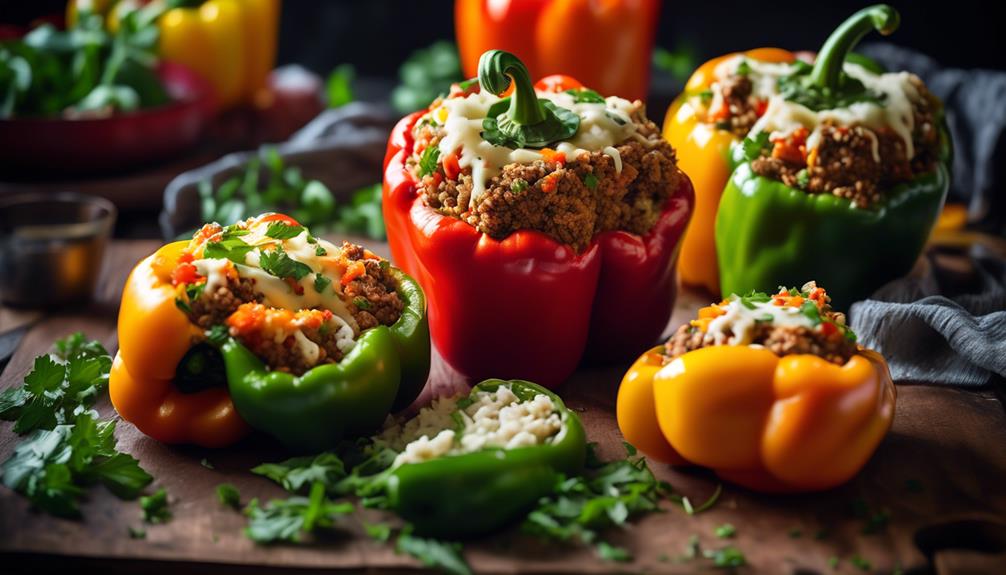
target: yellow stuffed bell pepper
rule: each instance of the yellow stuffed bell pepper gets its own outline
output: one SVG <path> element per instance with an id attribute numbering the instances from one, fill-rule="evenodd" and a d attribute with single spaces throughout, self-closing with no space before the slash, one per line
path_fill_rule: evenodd
<path id="1" fill-rule="evenodd" d="M 188 242 L 181 241 L 166 245 L 139 263 L 129 276 L 123 293 L 118 322 L 119 350 L 114 360 L 110 375 L 109 390 L 111 400 L 118 413 L 145 434 L 164 443 L 191 443 L 206 447 L 222 447 L 232 444 L 246 435 L 250 429 L 235 409 L 226 385 L 197 390 L 184 390 L 175 383 L 177 369 L 202 333 L 177 306 L 178 290 L 172 283 L 172 273 L 177 268 Z"/>
<path id="2" fill-rule="evenodd" d="M 717 68 L 723 63 L 741 55 L 750 59 L 770 63 L 795 61 L 795 54 L 776 48 L 761 48 L 741 53 L 729 54 L 706 62 L 693 73 L 681 95 L 673 102 L 666 115 L 662 134 L 676 151 L 680 167 L 692 179 L 696 197 L 696 205 L 691 222 L 683 240 L 678 265 L 679 276 L 684 283 L 703 287 L 713 294 L 719 294 L 720 290 L 714 232 L 715 220 L 720 198 L 731 172 L 728 159 L 732 145 L 740 141 L 746 134 L 720 119 L 728 109 L 723 101 L 713 97 L 712 87 L 717 78 Z"/>
<path id="3" fill-rule="evenodd" d="M 106 14 L 106 27 L 114 33 L 118 28 L 119 21 L 126 12 L 139 9 L 145 12 L 145 17 L 157 18 L 159 30 L 159 55 L 166 60 L 184 65 L 197 73 L 214 87 L 218 105 L 223 109 L 242 103 L 251 103 L 266 87 L 268 76 L 275 63 L 277 47 L 280 0 L 210 0 L 172 3 L 162 0 L 71 0 L 67 9 L 67 22 L 72 25 L 78 13 L 85 10 Z"/>
<path id="4" fill-rule="evenodd" d="M 680 328 L 664 346 L 648 350 L 626 373 L 618 393 L 617 419 L 625 439 L 655 460 L 673 464 L 692 464 L 712 468 L 721 478 L 760 492 L 793 492 L 825 490 L 846 482 L 865 465 L 892 424 L 896 391 L 882 356 L 858 346 L 842 315 L 831 310 L 826 292 L 811 282 L 799 289 L 783 290 L 773 295 L 754 293 L 741 297 L 734 295 L 718 304 L 701 309 L 698 318 Z"/>

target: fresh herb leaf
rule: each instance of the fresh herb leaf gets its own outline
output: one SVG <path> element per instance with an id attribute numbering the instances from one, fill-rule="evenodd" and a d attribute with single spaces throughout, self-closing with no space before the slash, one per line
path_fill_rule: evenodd
<path id="1" fill-rule="evenodd" d="M 865 87 L 863 83 L 843 72 L 840 76 L 838 89 L 834 89 L 818 86 L 809 80 L 813 66 L 801 61 L 797 61 L 792 64 L 793 72 L 788 75 L 780 77 L 777 82 L 779 92 L 783 99 L 802 105 L 816 112 L 831 109 L 846 108 L 855 103 L 865 102 L 883 106 L 887 97 L 882 93 L 875 92 Z"/>
<path id="2" fill-rule="evenodd" d="M 326 81 L 326 87 L 325 91 L 327 103 L 329 108 L 337 108 L 353 102 L 355 98 L 352 86 L 355 76 L 355 68 L 349 64 L 341 64 L 333 69 Z"/>
<path id="3" fill-rule="evenodd" d="M 227 326 L 220 324 L 218 324 L 213 326 L 204 333 L 208 342 L 213 345 L 218 347 L 224 344 L 230 336 L 229 330 Z"/>
<path id="4" fill-rule="evenodd" d="M 418 173 L 421 178 L 432 174 L 437 170 L 437 166 L 440 154 L 439 147 L 430 145 L 426 147 L 420 155 L 419 164 L 419 169 Z"/>
<path id="5" fill-rule="evenodd" d="M 219 502 L 223 505 L 236 510 L 240 508 L 240 492 L 233 484 L 227 483 L 217 485 L 216 492 Z"/>
<path id="6" fill-rule="evenodd" d="M 813 326 L 819 325 L 822 321 L 819 308 L 815 302 L 811 301 L 805 301 L 800 308 L 800 312 L 806 317 L 811 320 Z"/>
<path id="7" fill-rule="evenodd" d="M 588 173 L 584 175 L 583 180 L 584 185 L 589 189 L 592 190 L 596 189 L 599 183 L 599 179 L 592 173 Z"/>
<path id="8" fill-rule="evenodd" d="M 281 246 L 278 246 L 274 249 L 260 251 L 260 266 L 263 270 L 272 275 L 279 278 L 291 278 L 298 281 L 313 271 L 310 267 L 302 262 L 293 259 L 283 250 Z"/>
<path id="9" fill-rule="evenodd" d="M 238 237 L 224 237 L 217 241 L 211 241 L 207 243 L 204 248 L 203 257 L 209 259 L 227 259 L 239 264 L 245 264 L 246 255 L 256 247 L 247 243 Z"/>
<path id="10" fill-rule="evenodd" d="M 767 132 L 762 131 L 753 136 L 748 136 L 742 143 L 744 156 L 747 161 L 752 161 L 759 158 L 772 147 L 769 136 Z"/>
<path id="11" fill-rule="evenodd" d="M 145 539 L 147 534 L 146 530 L 142 527 L 138 527 L 128 526 L 128 534 L 131 539 Z"/>
<path id="12" fill-rule="evenodd" d="M 369 524 L 371 523 L 363 523 L 363 526 L 368 536 L 376 541 L 385 542 L 389 540 L 392 533 L 390 525 L 383 523 Z"/>
<path id="13" fill-rule="evenodd" d="M 255 498 L 246 506 L 245 513 L 249 520 L 244 534 L 255 543 L 265 544 L 283 541 L 290 542 L 299 542 L 303 533 L 309 533 L 319 530 L 327 530 L 334 527 L 340 516 L 352 513 L 354 506 L 348 502 L 335 502 L 325 497 L 325 485 L 320 481 L 312 484 L 308 497 L 293 496 L 286 499 L 272 500 L 262 508 Z"/>
<path id="14" fill-rule="evenodd" d="M 703 555 L 707 558 L 712 559 L 715 567 L 740 567 L 746 565 L 746 558 L 740 550 L 732 546 L 728 546 L 721 549 L 711 550 L 706 550 Z"/>
<path id="15" fill-rule="evenodd" d="M 274 221 L 268 224 L 266 235 L 267 237 L 279 240 L 291 239 L 301 234 L 306 229 L 302 226 L 296 225 L 291 225 L 281 221 Z"/>
<path id="16" fill-rule="evenodd" d="M 319 257 L 322 257 L 327 255 L 327 250 L 320 245 L 315 246 L 315 255 Z"/>
<path id="17" fill-rule="evenodd" d="M 625 548 L 614 546 L 604 541 L 600 541 L 596 547 L 596 552 L 600 558 L 607 561 L 620 562 L 627 562 L 632 560 L 632 554 L 627 550 Z"/>
<path id="18" fill-rule="evenodd" d="M 849 560 L 852 565 L 865 572 L 869 572 L 872 568 L 872 565 L 870 561 L 864 558 L 858 554 L 854 554 Z"/>
<path id="19" fill-rule="evenodd" d="M 605 104 L 606 102 L 605 98 L 595 91 L 587 88 L 579 88 L 566 90 L 565 93 L 573 97 L 575 103 L 594 103 Z"/>
<path id="20" fill-rule="evenodd" d="M 715 505 L 722 493 L 723 484 L 718 484 L 712 495 L 703 503 L 698 507 L 693 507 L 690 501 L 687 497 L 672 495 L 669 499 L 681 505 L 687 515 L 695 515 L 706 511 Z"/>
<path id="21" fill-rule="evenodd" d="M 372 307 L 370 301 L 363 297 L 357 297 L 353 299 L 353 303 L 358 309 L 363 310 L 368 310 Z"/>
<path id="22" fill-rule="evenodd" d="M 733 525 L 729 523 L 725 523 L 716 527 L 714 530 L 714 534 L 719 538 L 723 539 L 732 538 L 736 533 L 736 529 Z"/>
<path id="23" fill-rule="evenodd" d="M 323 293 L 330 285 L 332 281 L 330 278 L 319 273 L 315 275 L 314 284 L 314 288 L 317 293 Z"/>
<path id="24" fill-rule="evenodd" d="M 22 386 L 5 390 L 0 397 L 0 419 L 15 421 L 14 433 L 25 434 L 37 429 L 53 429 L 56 425 L 72 422 L 75 416 L 87 410 L 93 405 L 98 393 L 106 387 L 112 360 L 98 341 L 85 341 L 83 334 L 74 334 L 66 339 L 56 342 L 53 353 L 35 358 L 33 369 L 25 378 Z"/>
<path id="25" fill-rule="evenodd" d="M 151 495 L 140 498 L 140 505 L 143 515 L 143 520 L 149 523 L 156 524 L 168 522 L 172 516 L 169 506 L 167 491 L 162 487 Z"/>
<path id="26" fill-rule="evenodd" d="M 511 191 L 516 194 L 520 193 L 528 188 L 528 182 L 523 179 L 515 179 L 511 184 Z"/>
<path id="27" fill-rule="evenodd" d="M 735 74 L 741 76 L 748 76 L 751 71 L 750 65 L 746 59 L 741 59 L 737 66 L 735 70 Z"/>
<path id="28" fill-rule="evenodd" d="M 799 187 L 805 190 L 809 184 L 810 177 L 808 170 L 805 168 L 796 173 L 796 182 Z"/>
<path id="29" fill-rule="evenodd" d="M 714 95 L 711 89 L 707 89 L 699 92 L 696 95 L 704 105 L 708 105 L 712 100 Z"/>
<path id="30" fill-rule="evenodd" d="M 341 458 L 332 452 L 325 452 L 314 456 L 302 456 L 289 459 L 279 463 L 262 464 L 252 469 L 252 473 L 264 476 L 276 482 L 289 492 L 296 493 L 301 493 L 314 483 L 319 483 L 332 490 L 339 481 L 347 477 L 346 468 Z"/>
<path id="31" fill-rule="evenodd" d="M 408 533 L 403 533 L 397 538 L 396 552 L 409 555 L 419 560 L 425 566 L 442 570 L 443 572 L 453 575 L 471 575 L 472 571 L 462 555 L 462 547 L 460 543 L 447 542 L 434 539 L 416 537 Z"/>

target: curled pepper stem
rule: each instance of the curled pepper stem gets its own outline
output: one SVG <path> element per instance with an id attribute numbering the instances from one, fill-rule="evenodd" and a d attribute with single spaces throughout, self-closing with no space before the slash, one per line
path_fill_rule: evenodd
<path id="1" fill-rule="evenodd" d="M 482 54 L 479 62 L 478 79 L 483 89 L 496 95 L 500 95 L 507 90 L 512 82 L 516 85 L 506 114 L 515 125 L 534 125 L 546 121 L 547 117 L 544 108 L 538 99 L 526 67 L 514 54 L 500 50 L 490 50 Z"/>
<path id="2" fill-rule="evenodd" d="M 810 78 L 812 84 L 833 90 L 838 88 L 843 64 L 848 54 L 868 32 L 875 29 L 883 35 L 889 35 L 897 29 L 900 23 L 900 15 L 896 9 L 887 4 L 877 4 L 862 9 L 855 13 L 838 26 L 825 42 L 818 54 Z"/>

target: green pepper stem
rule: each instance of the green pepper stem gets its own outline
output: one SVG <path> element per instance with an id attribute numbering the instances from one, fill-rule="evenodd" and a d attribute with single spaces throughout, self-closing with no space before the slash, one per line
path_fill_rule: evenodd
<path id="1" fill-rule="evenodd" d="M 861 9 L 838 26 L 825 42 L 818 54 L 810 77 L 811 83 L 823 88 L 836 89 L 839 85 L 839 81 L 846 56 L 867 33 L 874 29 L 884 35 L 892 34 L 899 27 L 900 15 L 896 9 L 887 4 L 878 4 Z"/>
<path id="2" fill-rule="evenodd" d="M 499 95 L 506 91 L 512 81 L 515 85 L 515 89 L 511 97 L 507 115 L 515 125 L 534 125 L 546 121 L 546 113 L 538 99 L 526 67 L 514 54 L 500 50 L 489 50 L 481 56 L 478 69 L 478 78 L 483 90 Z"/>

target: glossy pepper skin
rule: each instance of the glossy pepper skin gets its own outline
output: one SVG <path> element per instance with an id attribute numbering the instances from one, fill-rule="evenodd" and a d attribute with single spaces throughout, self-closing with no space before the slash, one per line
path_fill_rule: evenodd
<path id="1" fill-rule="evenodd" d="M 476 77 L 481 54 L 490 49 L 502 49 L 516 54 L 527 66 L 534 78 L 561 73 L 572 75 L 603 94 L 615 94 L 630 99 L 646 99 L 654 38 L 660 7 L 660 0 L 456 0 L 455 5 L 455 26 L 462 66 L 467 77 Z"/>
<path id="2" fill-rule="evenodd" d="M 312 452 L 329 448 L 346 436 L 356 436 L 372 432 L 381 426 L 389 413 L 407 407 L 419 395 L 427 379 L 430 366 L 430 343 L 424 294 L 417 284 L 401 271 L 392 268 L 391 273 L 398 283 L 398 293 L 405 303 L 401 318 L 391 326 L 380 325 L 364 332 L 350 352 L 339 363 L 318 365 L 300 376 L 268 370 L 261 360 L 234 338 L 228 338 L 219 345 L 225 366 L 230 394 L 239 413 L 253 427 L 274 436 L 293 451 Z"/>
<path id="3" fill-rule="evenodd" d="M 216 102 L 223 109 L 242 103 L 250 103 L 265 89 L 268 76 L 274 66 L 277 48 L 280 0 L 207 0 L 196 6 L 182 6 L 172 7 L 162 0 L 136 2 L 128 0 L 106 0 L 98 3 L 96 7 L 100 13 L 106 14 L 107 29 L 114 32 L 124 11 L 134 9 L 139 5 L 150 15 L 158 19 L 160 56 L 166 60 L 179 63 L 195 71 L 215 88 Z M 78 11 L 86 8 L 95 9 L 89 0 L 72 0 L 67 7 L 67 22 L 74 22 Z"/>
<path id="4" fill-rule="evenodd" d="M 867 208 L 857 208 L 851 200 L 827 194 L 811 194 L 756 174 L 745 159 L 743 146 L 735 146 L 732 156 L 735 168 L 724 190 L 716 220 L 715 235 L 722 293 L 746 293 L 813 277 L 828 288 L 838 307 L 847 307 L 886 283 L 909 272 L 922 250 L 939 215 L 949 189 L 951 157 L 950 137 L 941 112 L 935 120 L 939 127 L 940 153 L 933 172 L 920 175 L 885 192 L 881 201 Z M 820 52 L 807 82 L 829 89 L 837 89 L 841 67 L 853 45 L 872 27 L 889 34 L 898 24 L 898 13 L 888 6 L 880 5 L 860 10 L 835 30 Z"/>
<path id="5" fill-rule="evenodd" d="M 733 53 L 710 60 L 698 68 L 689 79 L 682 94 L 673 102 L 666 115 L 663 128 L 663 136 L 675 149 L 680 167 L 691 179 L 695 189 L 696 203 L 692 221 L 683 239 L 678 267 L 679 275 L 683 283 L 704 288 L 712 294 L 719 294 L 720 286 L 714 232 L 715 219 L 721 195 L 731 173 L 730 152 L 739 139 L 733 132 L 700 120 L 695 109 L 688 101 L 691 97 L 710 88 L 715 80 L 714 71 L 721 63 L 739 54 Z M 741 53 L 747 58 L 757 61 L 779 63 L 795 61 L 795 55 L 788 51 L 776 48 L 760 48 Z"/>
<path id="6" fill-rule="evenodd" d="M 848 481 L 865 465 L 889 429 L 894 415 L 896 392 L 884 359 L 877 353 L 862 349 L 841 367 L 813 355 L 778 356 L 767 349 L 725 345 L 695 349 L 661 367 L 660 348 L 652 348 L 627 371 L 618 393 L 617 419 L 626 440 L 655 460 L 676 464 L 691 464 L 709 467 L 722 478 L 757 491 L 781 493 L 826 490 Z"/>
<path id="7" fill-rule="evenodd" d="M 551 443 L 511 449 L 490 448 L 467 454 L 443 457 L 419 463 L 401 465 L 387 475 L 384 487 L 387 494 L 389 507 L 414 526 L 418 533 L 437 537 L 466 538 L 492 532 L 521 517 L 543 496 L 548 495 L 562 477 L 578 474 L 584 465 L 586 454 L 586 441 L 584 429 L 577 415 L 568 409 L 557 395 L 534 383 L 518 380 L 506 381 L 494 379 L 477 384 L 472 391 L 494 391 L 501 386 L 509 387 L 521 400 L 530 400 L 539 394 L 547 395 L 557 407 L 562 419 L 562 429 Z"/>
<path id="8" fill-rule="evenodd" d="M 226 388 L 215 387 L 192 393 L 182 393 L 173 383 L 178 365 L 201 333 L 175 305 L 176 291 L 171 282 L 171 275 L 188 241 L 170 243 L 139 263 L 128 278 L 123 293 L 118 322 L 119 350 L 115 357 L 109 378 L 109 394 L 116 411 L 148 436 L 165 443 L 191 443 L 205 447 L 225 447 L 244 437 L 251 430 L 238 413 Z"/>
<path id="9" fill-rule="evenodd" d="M 671 313 L 676 292 L 674 271 L 678 242 L 690 218 L 694 197 L 688 177 L 681 175 L 681 187 L 674 192 L 654 227 L 644 237 L 620 231 L 601 233 L 580 253 L 536 231 L 519 230 L 502 240 L 494 240 L 461 220 L 439 214 L 427 206 L 404 162 L 413 150 L 412 127 L 425 110 L 403 118 L 391 133 L 385 163 L 383 210 L 394 262 L 423 285 L 429 300 L 430 328 L 434 344 L 445 361 L 472 382 L 494 376 L 527 378 L 553 388 L 570 375 L 585 356 L 596 362 L 629 358 L 659 337 Z"/>

